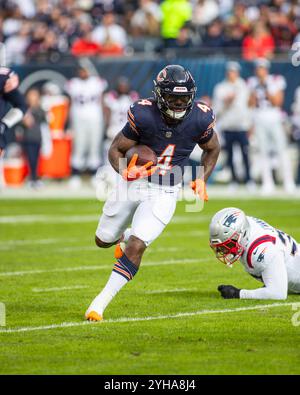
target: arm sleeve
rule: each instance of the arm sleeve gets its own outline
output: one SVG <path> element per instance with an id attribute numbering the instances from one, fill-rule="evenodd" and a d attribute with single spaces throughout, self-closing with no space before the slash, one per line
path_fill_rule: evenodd
<path id="1" fill-rule="evenodd" d="M 282 251 L 275 251 L 277 252 L 272 254 L 268 253 L 264 256 L 267 264 L 265 268 L 262 273 L 262 277 L 265 287 L 253 290 L 246 290 L 242 289 L 240 292 L 240 299 L 270 299 L 283 300 L 287 298 L 288 290 L 288 281 L 287 272 L 284 259 L 284 255 Z"/>

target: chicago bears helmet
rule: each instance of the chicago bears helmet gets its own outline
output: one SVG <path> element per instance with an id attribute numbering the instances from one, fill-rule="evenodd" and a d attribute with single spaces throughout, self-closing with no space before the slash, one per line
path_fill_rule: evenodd
<path id="1" fill-rule="evenodd" d="M 246 237 L 249 229 L 249 222 L 244 212 L 240 209 L 231 207 L 232 208 L 226 208 L 219 211 L 214 215 L 211 221 L 209 230 L 210 236 L 210 246 L 219 260 L 229 266 L 230 266 L 241 257 L 244 251 L 244 248 L 241 244 L 241 240 Z"/>
<path id="2" fill-rule="evenodd" d="M 196 87 L 194 79 L 189 71 L 179 65 L 168 65 L 159 72 L 154 82 L 154 94 L 159 110 L 165 115 L 170 118 L 178 120 L 183 119 L 191 110 L 195 99 Z"/>

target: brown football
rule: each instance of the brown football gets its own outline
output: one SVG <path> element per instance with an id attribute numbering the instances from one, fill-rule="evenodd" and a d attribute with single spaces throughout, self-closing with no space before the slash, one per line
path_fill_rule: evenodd
<path id="1" fill-rule="evenodd" d="M 145 145 L 136 145 L 128 150 L 125 155 L 125 157 L 127 160 L 128 165 L 130 161 L 134 154 L 138 154 L 138 159 L 136 164 L 140 166 L 145 165 L 147 162 L 152 161 L 154 166 L 157 164 L 157 157 L 155 153 L 152 149 Z"/>

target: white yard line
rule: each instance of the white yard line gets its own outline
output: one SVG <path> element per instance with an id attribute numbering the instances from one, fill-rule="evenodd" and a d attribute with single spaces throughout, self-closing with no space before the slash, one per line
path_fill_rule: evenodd
<path id="1" fill-rule="evenodd" d="M 14 248 L 15 246 L 38 245 L 59 244 L 66 242 L 66 243 L 87 240 L 92 240 L 92 238 L 49 238 L 47 239 L 37 239 L 15 240 L 11 240 L 1 241 L 0 244 L 0 250 L 10 250 Z"/>
<path id="2" fill-rule="evenodd" d="M 107 269 L 111 269 L 113 265 L 113 259 L 111 264 L 100 265 L 71 267 L 51 269 L 45 269 L 29 270 L 10 272 L 0 272 L 0 277 L 21 276 L 26 275 L 50 273 L 63 272 L 84 271 L 103 270 Z M 193 264 L 201 262 L 207 262 L 211 260 L 208 258 L 199 258 L 197 259 L 177 259 L 165 261 L 143 262 L 142 267 L 146 266 L 156 266 L 188 264 Z"/>
<path id="3" fill-rule="evenodd" d="M 62 287 L 44 288 L 34 288 L 31 290 L 35 293 L 54 292 L 65 291 L 69 290 L 82 289 L 89 288 L 89 286 L 85 285 L 79 285 L 75 286 L 68 286 Z"/>
<path id="4" fill-rule="evenodd" d="M 189 291 L 194 291 L 197 289 L 195 288 L 174 288 L 174 289 L 156 290 L 152 290 L 144 291 L 145 294 L 156 294 L 173 293 L 177 293 Z"/>
<path id="5" fill-rule="evenodd" d="M 103 325 L 113 323 L 118 323 L 137 322 L 159 320 L 198 316 L 202 315 L 217 314 L 223 314 L 263 309 L 281 307 L 285 307 L 295 305 L 295 302 L 289 302 L 287 303 L 275 303 L 260 305 L 256 305 L 245 307 L 234 308 L 230 309 L 212 310 L 203 310 L 191 312 L 182 312 L 166 315 L 153 316 L 143 317 L 124 317 L 116 319 L 109 319 L 99 323 L 93 323 L 85 321 L 79 322 L 64 322 L 64 323 L 42 326 L 32 327 L 34 326 L 25 327 L 2 329 L 0 330 L 0 334 L 39 331 L 62 328 L 73 327 L 77 327 L 89 325 Z"/>
<path id="6" fill-rule="evenodd" d="M 94 214 L 92 215 L 75 215 L 59 216 L 37 215 L 26 215 L 8 216 L 4 216 L 0 217 L 0 224 L 11 224 L 16 225 L 20 224 L 43 223 L 47 224 L 50 223 L 62 223 L 93 222 L 97 222 L 100 215 Z"/>

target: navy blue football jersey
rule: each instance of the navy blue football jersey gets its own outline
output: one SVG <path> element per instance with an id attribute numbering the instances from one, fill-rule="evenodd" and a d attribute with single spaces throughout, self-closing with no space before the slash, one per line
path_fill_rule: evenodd
<path id="1" fill-rule="evenodd" d="M 204 103 L 200 102 L 195 102 L 191 111 L 182 121 L 172 125 L 166 123 L 153 98 L 139 100 L 131 105 L 128 114 L 128 120 L 122 131 L 124 136 L 137 142 L 148 146 L 155 152 L 158 158 L 159 168 L 151 178 L 151 182 L 170 185 L 174 185 L 180 183 L 182 179 L 184 168 L 188 163 L 188 159 L 196 144 L 205 144 L 210 140 L 214 133 L 213 129 L 215 124 L 215 116 L 211 108 Z"/>

